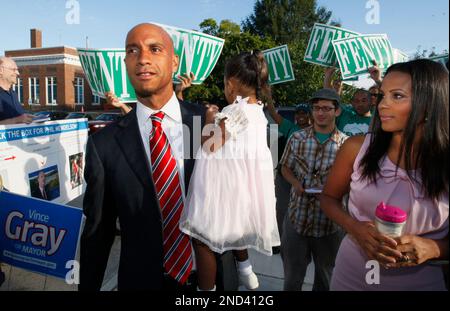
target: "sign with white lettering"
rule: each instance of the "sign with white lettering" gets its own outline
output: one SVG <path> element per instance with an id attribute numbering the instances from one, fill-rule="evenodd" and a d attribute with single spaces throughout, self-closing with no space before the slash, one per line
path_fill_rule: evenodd
<path id="1" fill-rule="evenodd" d="M 94 95 L 105 98 L 105 92 L 110 91 L 114 93 L 122 102 L 133 102 L 137 101 L 135 92 L 128 77 L 124 60 L 126 55 L 125 49 L 78 49 L 79 58 L 87 79 Z M 174 83 L 179 83 L 177 76 L 192 73 L 196 76 L 192 84 L 201 84 L 210 74 L 216 65 L 222 51 L 225 40 L 220 38 L 203 33 L 165 25 L 157 24 L 163 28 L 173 40 L 175 54 L 179 55 L 179 66 L 173 77 Z"/>
<path id="2" fill-rule="evenodd" d="M 392 47 L 385 33 L 380 35 L 364 35 L 338 40 L 333 41 L 334 48 L 340 67 L 342 78 L 346 79 L 367 73 L 369 68 L 373 66 L 373 61 L 374 59 L 382 72 L 394 63 L 394 55 Z"/>
<path id="3" fill-rule="evenodd" d="M 124 60 L 126 54 L 124 49 L 78 49 L 79 58 L 86 77 L 91 88 L 93 94 L 103 98 L 105 98 L 104 94 L 109 91 L 113 92 L 122 102 L 136 102 L 136 97 L 134 89 L 129 81 Z"/>
<path id="4" fill-rule="evenodd" d="M 0 261 L 24 269 L 65 279 L 69 269 L 65 267 L 67 262 L 76 259 L 77 247 L 81 231 L 82 219 L 82 209 L 60 205 L 43 200 L 26 197 L 0 190 L 0 246 Z"/>
<path id="5" fill-rule="evenodd" d="M 175 52 L 179 57 L 179 66 L 177 71 L 174 75 L 174 82 L 178 84 L 179 80 L 175 76 L 186 74 L 193 73 L 196 79 L 191 84 L 201 84 L 210 74 L 214 68 L 221 54 L 225 40 L 221 38 L 215 37 L 204 33 L 156 23 L 153 23 L 163 28 L 170 36 L 173 42 Z"/>
<path id="6" fill-rule="evenodd" d="M 268 66 L 269 76 L 269 84 L 273 85 L 276 84 L 287 82 L 295 80 L 295 78 L 289 53 L 288 46 L 286 45 L 281 46 L 262 51 Z"/>
<path id="7" fill-rule="evenodd" d="M 14 193 L 46 200 L 61 204 L 65 204 L 82 194 L 85 188 L 85 184 L 83 180 L 84 162 L 84 156 L 88 133 L 87 119 L 72 119 L 68 120 L 52 121 L 43 123 L 26 125 L 24 124 L 0 126 L 0 189 L 4 188 Z"/>
<path id="8" fill-rule="evenodd" d="M 336 67 L 337 63 L 336 56 L 334 51 L 332 41 L 340 39 L 361 35 L 359 33 L 342 28 L 323 24 L 315 23 L 313 28 L 311 34 L 304 58 L 304 61 L 327 67 Z"/>

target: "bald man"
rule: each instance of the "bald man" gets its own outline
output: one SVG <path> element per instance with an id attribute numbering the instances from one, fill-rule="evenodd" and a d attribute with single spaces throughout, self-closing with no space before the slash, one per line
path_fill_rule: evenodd
<path id="1" fill-rule="evenodd" d="M 30 114 L 26 114 L 22 106 L 19 102 L 16 93 L 12 90 L 12 86 L 16 83 L 19 72 L 16 64 L 13 59 L 6 57 L 0 57 L 0 125 L 16 124 L 23 123 L 31 123 L 33 116 Z"/>
<path id="2" fill-rule="evenodd" d="M 152 24 L 140 24 L 131 29 L 126 38 L 126 55 L 125 62 L 128 74 L 137 96 L 136 108 L 115 123 L 90 136 L 87 144 L 85 178 L 87 185 L 83 206 L 86 221 L 81 241 L 79 290 L 100 290 L 111 246 L 114 240 L 116 219 L 119 219 L 121 231 L 121 249 L 118 280 L 118 290 L 192 290 L 191 285 L 195 279 L 192 275 L 194 261 L 190 239 L 179 231 L 178 225 L 194 164 L 194 154 L 200 146 L 200 137 L 193 137 L 204 126 L 205 112 L 204 107 L 186 102 L 180 103 L 175 95 L 172 83 L 173 73 L 177 70 L 179 61 L 174 52 L 172 40 L 162 28 Z M 194 116 L 198 124 L 194 125 Z"/>

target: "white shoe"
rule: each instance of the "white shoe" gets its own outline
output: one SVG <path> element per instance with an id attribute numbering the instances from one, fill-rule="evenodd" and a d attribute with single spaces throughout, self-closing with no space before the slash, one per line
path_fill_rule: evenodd
<path id="1" fill-rule="evenodd" d="M 249 274 L 245 275 L 240 273 L 239 276 L 239 281 L 240 285 L 244 285 L 248 290 L 253 290 L 258 288 L 259 286 L 259 284 L 258 279 L 256 275 L 253 271 Z"/>

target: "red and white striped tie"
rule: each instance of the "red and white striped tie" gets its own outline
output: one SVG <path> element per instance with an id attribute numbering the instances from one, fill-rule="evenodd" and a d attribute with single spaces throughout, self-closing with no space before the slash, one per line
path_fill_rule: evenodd
<path id="1" fill-rule="evenodd" d="M 152 169 L 152 174 L 161 210 L 163 222 L 163 232 L 164 268 L 167 273 L 181 284 L 185 283 L 191 271 L 193 263 L 191 242 L 189 237 L 180 231 L 179 226 L 179 220 L 184 206 L 180 181 L 176 160 L 172 153 L 170 144 L 161 126 L 164 115 L 163 111 L 151 115 L 152 129 L 150 136 L 150 150 Z"/>

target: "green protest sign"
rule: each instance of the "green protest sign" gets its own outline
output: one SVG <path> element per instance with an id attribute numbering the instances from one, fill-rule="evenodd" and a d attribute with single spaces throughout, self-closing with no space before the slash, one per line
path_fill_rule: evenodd
<path id="1" fill-rule="evenodd" d="M 177 71 L 174 75 L 174 83 L 180 82 L 176 77 L 176 76 L 193 72 L 195 79 L 192 83 L 195 84 L 200 84 L 209 76 L 216 64 L 220 56 L 225 40 L 214 36 L 195 31 L 154 23 L 155 24 L 165 29 L 172 39 L 174 44 L 175 53 L 179 56 L 179 66 Z"/>
<path id="2" fill-rule="evenodd" d="M 79 58 L 86 77 L 91 88 L 93 94 L 105 98 L 104 93 L 111 90 L 122 102 L 132 102 L 136 101 L 136 97 L 135 92 L 128 78 L 124 61 L 125 55 L 125 49 L 78 49 Z"/>
<path id="3" fill-rule="evenodd" d="M 382 34 L 383 35 L 364 35 L 343 39 L 333 41 L 334 48 L 340 68 L 343 79 L 346 79 L 367 73 L 369 68 L 373 66 L 372 60 L 375 60 L 380 70 L 385 70 L 394 63 L 394 55 L 392 47 L 386 35 Z"/>
<path id="4" fill-rule="evenodd" d="M 289 53 L 288 46 L 286 45 L 281 46 L 262 51 L 268 66 L 269 76 L 269 85 L 277 84 L 295 80 L 295 78 Z"/>
<path id="5" fill-rule="evenodd" d="M 335 67 L 337 63 L 336 62 L 336 56 L 332 44 L 333 40 L 336 40 L 360 35 L 359 33 L 338 27 L 323 24 L 315 23 L 313 28 L 305 54 L 304 61 L 323 66 L 330 67 Z"/>
<path id="6" fill-rule="evenodd" d="M 446 54 L 439 55 L 432 57 L 429 58 L 429 59 L 440 63 L 445 66 L 449 59 L 449 55 L 448 53 Z"/>

